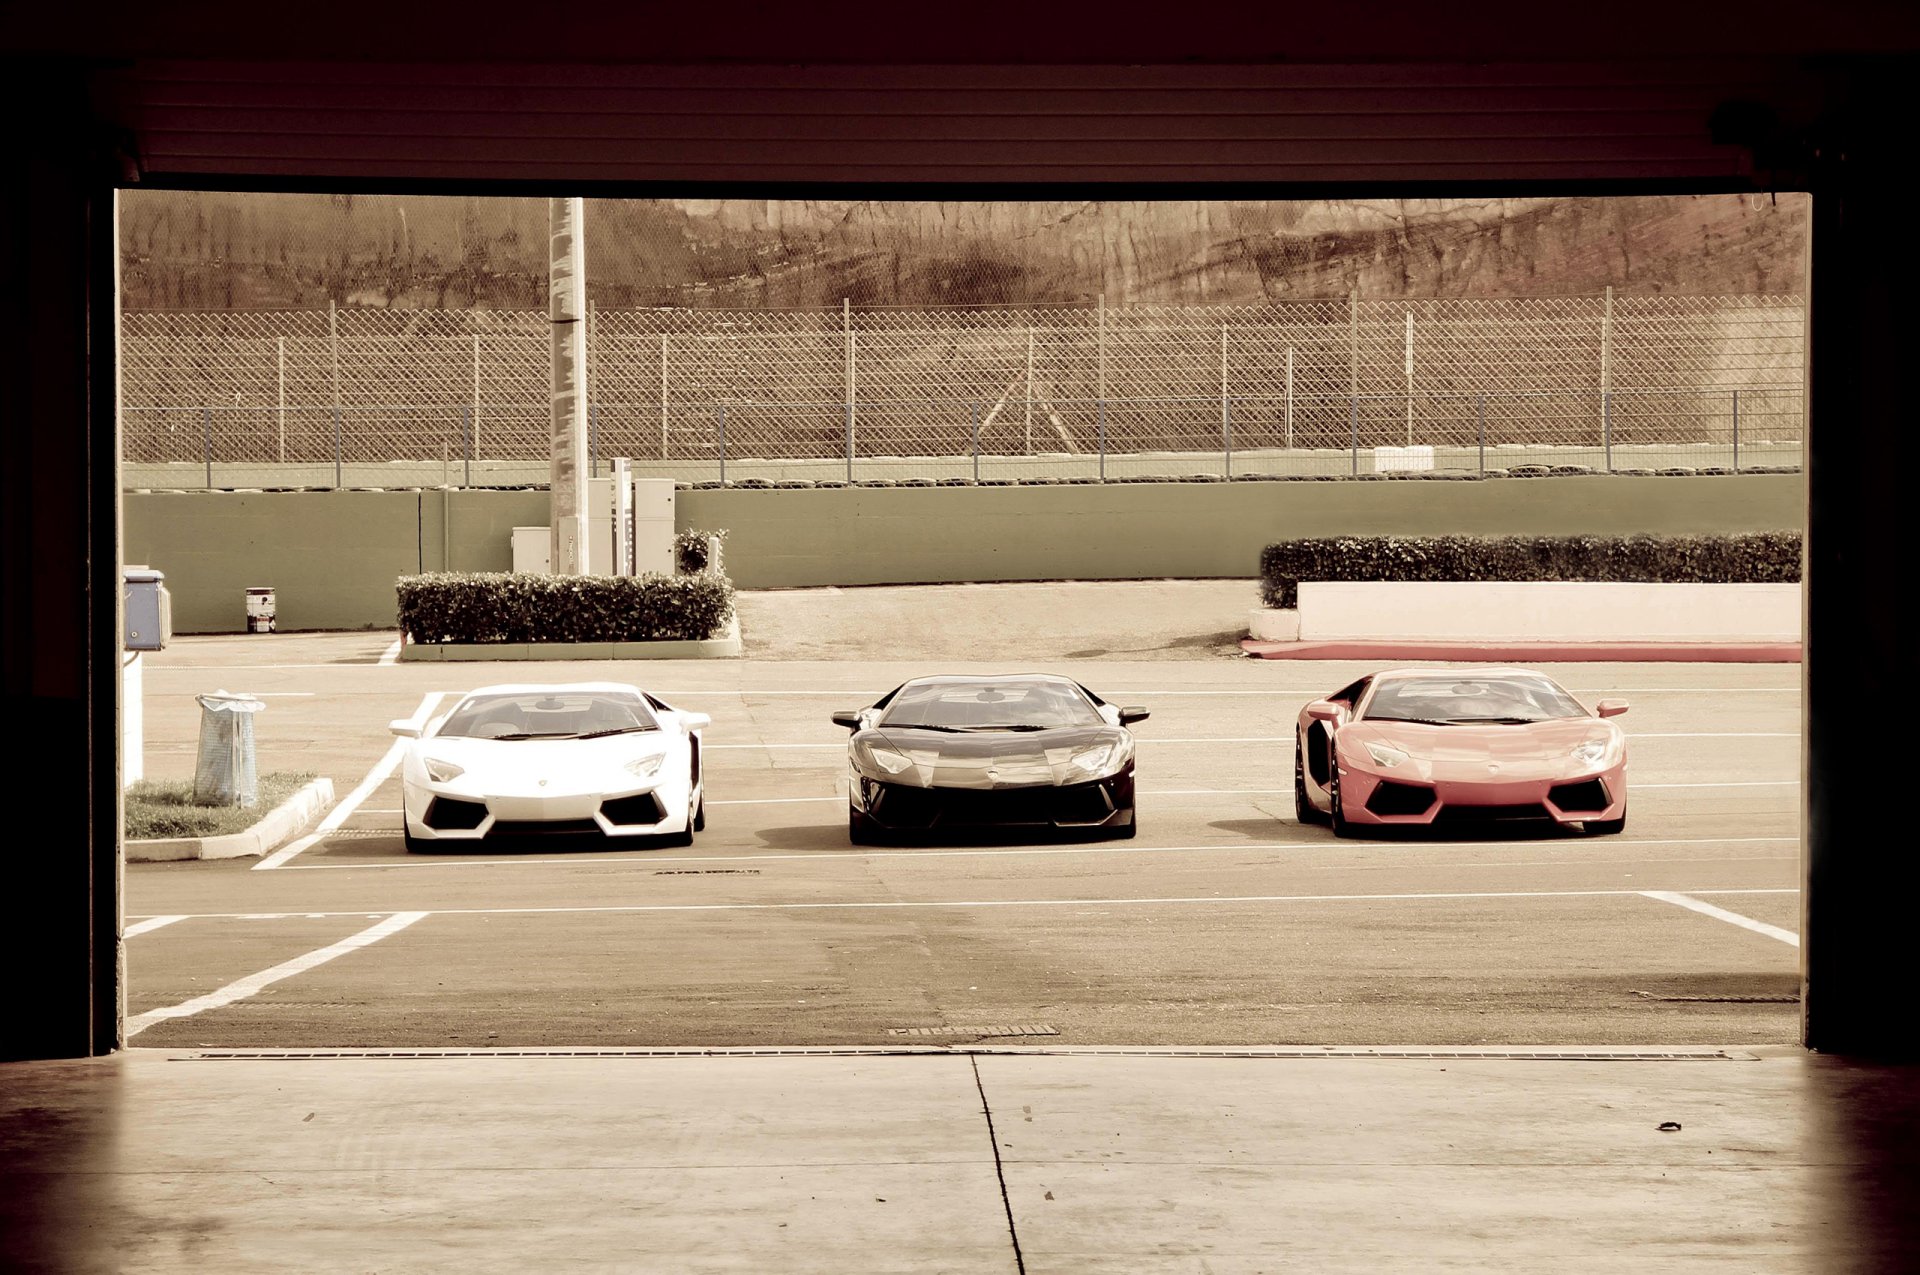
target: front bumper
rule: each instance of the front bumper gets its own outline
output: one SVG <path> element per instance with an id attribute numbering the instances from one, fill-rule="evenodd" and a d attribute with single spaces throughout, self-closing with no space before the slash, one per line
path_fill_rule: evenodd
<path id="1" fill-rule="evenodd" d="M 1421 780 L 1400 779 L 1390 772 L 1342 763 L 1340 775 L 1343 816 L 1351 825 L 1416 826 L 1535 820 L 1571 824 L 1624 818 L 1626 806 L 1625 761 L 1610 768 L 1567 775 L 1537 775 L 1512 780 L 1442 772 Z"/>
<path id="2" fill-rule="evenodd" d="M 1130 769 L 1102 780 L 1076 784 L 989 788 L 967 788 L 894 784 L 858 775 L 853 778 L 853 805 L 882 828 L 901 832 L 984 827 L 1050 827 L 1064 829 L 1091 829 L 1123 825 L 1131 819 L 1134 802 L 1134 779 Z"/>
<path id="3" fill-rule="evenodd" d="M 651 787 L 614 794 L 568 794 L 545 797 L 485 797 L 436 785 L 407 795 L 405 816 L 410 834 L 419 841 L 481 841 L 489 838 L 593 836 L 617 838 L 651 836 L 680 831 L 686 816 L 675 813 L 667 794 Z"/>

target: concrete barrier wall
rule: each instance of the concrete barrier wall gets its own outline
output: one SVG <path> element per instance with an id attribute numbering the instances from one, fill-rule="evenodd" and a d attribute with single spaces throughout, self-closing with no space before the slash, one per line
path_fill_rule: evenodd
<path id="1" fill-rule="evenodd" d="M 1001 580 L 1255 577 L 1261 546 L 1283 538 L 1340 534 L 1551 534 L 1722 533 L 1802 527 L 1804 486 L 1799 474 L 1690 477 L 1605 476 L 1471 481 L 1373 481 L 680 491 L 675 502 L 679 529 L 728 530 L 725 566 L 741 588 Z M 427 490 L 374 492 L 135 492 L 125 495 L 126 559 L 165 571 L 178 633 L 242 631 L 245 587 L 273 585 L 282 629 L 390 627 L 394 622 L 393 579 L 422 569 L 507 570 L 512 526 L 546 524 L 549 498 L 539 491 Z"/>
<path id="2" fill-rule="evenodd" d="M 1580 582 L 1300 582 L 1299 640 L 1554 642 L 1799 642 L 1802 634 L 1802 597 L 1800 584 L 1731 584 Z"/>

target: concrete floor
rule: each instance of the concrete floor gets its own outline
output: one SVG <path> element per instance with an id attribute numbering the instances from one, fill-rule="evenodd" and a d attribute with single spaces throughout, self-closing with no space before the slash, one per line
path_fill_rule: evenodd
<path id="1" fill-rule="evenodd" d="M 10 1271 L 417 1271 L 424 1270 L 1201 1272 L 1594 1271 L 1882 1272 L 1920 1269 L 1920 1086 L 1912 1069 L 1876 1068 L 1768 1048 L 1674 1061 L 1431 1058 L 1039 1055 L 315 1058 L 235 1061 L 186 1051 L 136 1050 L 112 1059 L 0 1067 L 0 1267 Z"/>

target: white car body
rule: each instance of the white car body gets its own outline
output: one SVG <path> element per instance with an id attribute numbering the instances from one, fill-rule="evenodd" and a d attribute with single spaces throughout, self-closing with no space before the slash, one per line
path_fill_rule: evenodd
<path id="1" fill-rule="evenodd" d="M 704 789 L 699 750 L 709 715 L 677 710 L 631 684 L 599 683 L 508 684 L 478 688 L 423 725 L 410 719 L 391 722 L 391 732 L 407 740 L 401 764 L 405 829 L 409 848 L 424 843 L 481 842 L 490 836 L 598 833 L 608 838 L 670 838 L 686 844 L 704 822 Z M 609 705 L 645 706 L 635 717 L 658 726 L 598 737 L 506 738 L 442 733 L 457 716 L 465 722 L 495 706 L 502 717 L 522 708 L 523 721 L 535 703 L 552 705 L 550 726 L 586 730 L 605 720 Z M 486 729 L 512 729 L 512 722 L 487 722 Z"/>

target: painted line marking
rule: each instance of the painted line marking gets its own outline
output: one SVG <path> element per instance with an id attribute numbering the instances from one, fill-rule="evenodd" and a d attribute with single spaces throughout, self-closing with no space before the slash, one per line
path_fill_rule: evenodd
<path id="1" fill-rule="evenodd" d="M 325 839 L 328 834 L 338 829 L 373 792 L 390 777 L 399 764 L 409 740 L 397 737 L 388 750 L 356 787 L 324 817 L 313 832 L 297 839 L 256 864 L 252 870 L 273 870 Z M 412 718 L 424 722 L 447 692 L 436 691 L 424 695 Z"/>
<path id="2" fill-rule="evenodd" d="M 1140 790 L 1139 795 L 1151 797 L 1214 795 L 1282 795 L 1290 790 L 1284 789 L 1247 788 L 1237 789 Z M 846 795 L 841 793 L 829 796 L 762 799 L 715 799 L 705 803 L 712 806 L 742 806 L 827 803 L 845 801 Z"/>
<path id="3" fill-rule="evenodd" d="M 317 693 L 311 692 L 252 692 L 256 698 L 293 697 L 315 697 Z"/>
<path id="4" fill-rule="evenodd" d="M 1761 787 L 1798 787 L 1801 781 L 1797 778 L 1780 780 L 1671 783 L 1646 783 L 1629 781 L 1629 792 L 1638 789 L 1703 789 Z"/>
<path id="5" fill-rule="evenodd" d="M 388 647 L 383 650 L 377 661 L 378 666 L 389 666 L 397 663 L 402 649 L 402 639 L 396 638 Z"/>
<path id="6" fill-rule="evenodd" d="M 1659 891 L 1641 891 L 1644 897 L 1676 905 L 1785 943 L 1796 948 L 1801 946 L 1800 937 L 1793 932 L 1716 906 L 1682 893 Z"/>
<path id="7" fill-rule="evenodd" d="M 129 938 L 150 932 L 185 919 L 185 915 L 161 915 L 147 918 L 125 928 L 122 938 Z"/>
<path id="8" fill-rule="evenodd" d="M 285 870 L 370 870 L 513 866 L 629 866 L 645 870 L 660 864 L 801 861 L 823 863 L 891 859 L 965 857 L 978 858 L 1103 854 L 1128 855 L 1168 853 L 1253 852 L 1273 850 L 1365 848 L 1366 843 L 1323 841 L 1259 843 L 1228 843 L 1169 846 L 1078 845 L 1058 847 L 1014 847 L 999 849 L 786 852 L 704 856 L 647 854 L 645 858 L 557 857 L 534 859 L 493 858 L 334 864 L 314 863 L 296 865 Z M 1608 838 L 1607 847 L 1760 844 L 1780 843 L 1799 844 L 1799 836 L 1765 837 L 1669 839 Z M 1447 849 L 1480 849 L 1495 846 L 1538 843 L 1476 841 L 1432 843 Z M 1589 845 L 1584 836 L 1566 839 L 1574 846 Z"/>
<path id="9" fill-rule="evenodd" d="M 1166 896 L 1023 899 L 836 901 L 764 903 L 659 904 L 436 909 L 398 915 L 334 947 L 341 947 L 405 917 L 404 925 L 425 916 L 616 914 L 944 909 L 1022 907 L 1099 907 L 1276 904 L 1333 902 L 1416 901 L 1642 897 L 1645 891 L 1618 889 L 1573 891 L 1508 891 L 1236 896 Z M 1801 893 L 1797 887 L 1692 890 L 1691 894 L 1740 895 L 1776 895 Z M 199 919 L 228 919 L 232 914 L 197 914 Z M 320 916 L 360 916 L 358 912 L 342 912 Z"/>
<path id="10" fill-rule="evenodd" d="M 148 1011 L 127 1020 L 126 1036 L 129 1040 L 157 1022 L 191 1016 L 222 1007 L 252 996 L 274 983 L 299 974 L 378 941 L 411 925 L 427 916 L 428 912 L 405 912 L 395 914 L 352 936 L 236 981 L 205 995 L 171 1006 Z"/>

